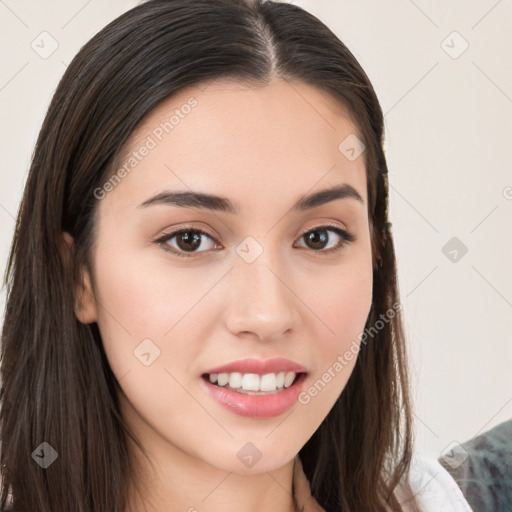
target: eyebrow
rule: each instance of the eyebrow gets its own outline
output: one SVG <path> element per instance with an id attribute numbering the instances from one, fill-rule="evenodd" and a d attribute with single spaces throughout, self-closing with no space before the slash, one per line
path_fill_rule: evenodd
<path id="1" fill-rule="evenodd" d="M 162 204 L 187 208 L 198 208 L 224 212 L 234 214 L 238 214 L 240 210 L 238 206 L 229 199 L 225 197 L 209 194 L 191 191 L 174 192 L 172 191 L 163 191 L 140 204 L 137 208 L 145 208 L 152 205 L 158 205 Z M 335 200 L 351 198 L 363 204 L 365 202 L 355 188 L 348 184 L 343 184 L 304 196 L 293 205 L 292 210 L 299 211 L 305 211 L 326 204 Z"/>

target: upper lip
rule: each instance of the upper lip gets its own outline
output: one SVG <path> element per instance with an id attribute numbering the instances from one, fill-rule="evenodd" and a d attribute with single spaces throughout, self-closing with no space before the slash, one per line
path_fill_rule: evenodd
<path id="1" fill-rule="evenodd" d="M 244 373 L 253 373 L 263 375 L 269 373 L 289 372 L 300 373 L 306 372 L 306 368 L 303 366 L 290 360 L 283 358 L 276 358 L 264 360 L 252 358 L 246 358 L 240 360 L 231 362 L 224 365 L 209 369 L 205 373 L 209 374 L 216 373 L 231 373 L 235 372 Z"/>

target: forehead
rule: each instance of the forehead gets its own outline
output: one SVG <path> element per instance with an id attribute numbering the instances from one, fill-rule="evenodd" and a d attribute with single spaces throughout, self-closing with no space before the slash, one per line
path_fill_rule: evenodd
<path id="1" fill-rule="evenodd" d="M 366 175 L 363 155 L 355 160 L 349 160 L 340 148 L 340 144 L 349 137 L 362 138 L 348 108 L 326 92 L 307 84 L 276 79 L 264 86 L 255 86 L 225 79 L 183 89 L 158 105 L 143 119 L 121 150 L 117 163 L 117 170 L 124 166 L 126 179 L 113 191 L 119 199 L 143 201 L 148 191 L 157 191 L 165 187 L 210 192 L 227 188 L 248 193 L 253 197 L 263 198 L 266 192 L 275 192 L 266 199 L 276 198 L 275 191 L 295 197 L 318 186 L 348 183 L 357 188 L 366 203 Z"/>

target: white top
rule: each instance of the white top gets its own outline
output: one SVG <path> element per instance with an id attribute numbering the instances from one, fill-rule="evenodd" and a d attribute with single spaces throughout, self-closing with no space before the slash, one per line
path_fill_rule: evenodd
<path id="1" fill-rule="evenodd" d="M 419 508 L 418 512 L 473 512 L 456 482 L 448 472 L 438 461 L 435 457 L 424 454 L 414 454 L 412 461 L 410 471 L 409 484 L 414 494 Z M 404 504 L 404 512 L 417 512 L 414 508 Z M 395 493 L 401 503 L 404 495 L 399 492 Z"/>

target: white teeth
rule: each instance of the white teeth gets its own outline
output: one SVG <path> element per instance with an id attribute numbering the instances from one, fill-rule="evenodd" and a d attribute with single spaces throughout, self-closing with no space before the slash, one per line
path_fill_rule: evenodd
<path id="1" fill-rule="evenodd" d="M 287 387 L 291 386 L 295 378 L 295 373 L 291 372 L 288 372 L 285 377 L 284 382 L 284 386 Z"/>
<path id="2" fill-rule="evenodd" d="M 276 374 L 272 373 L 268 374 L 266 374 L 261 376 L 260 386 L 260 390 L 263 391 L 273 391 L 276 389 L 277 385 L 276 386 L 277 379 Z"/>
<path id="3" fill-rule="evenodd" d="M 241 386 L 244 390 L 249 391 L 259 391 L 260 389 L 260 376 L 256 374 L 252 374 L 250 373 L 248 374 L 244 374 L 242 378 L 242 384 Z"/>
<path id="4" fill-rule="evenodd" d="M 242 374 L 240 373 L 235 373 L 237 372 L 229 374 L 229 386 L 232 388 L 236 389 L 241 387 L 242 385 Z"/>
<path id="5" fill-rule="evenodd" d="M 289 372 L 270 373 L 262 375 L 251 373 L 244 374 L 237 372 L 231 373 L 209 374 L 209 381 L 220 386 L 229 386 L 230 388 L 240 390 L 240 392 L 274 392 L 291 386 L 295 379 L 297 373 Z"/>

